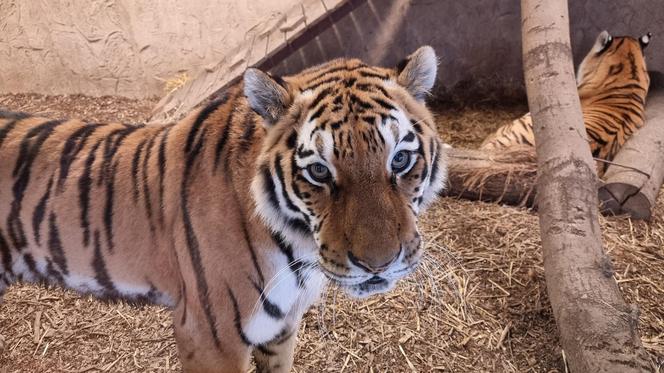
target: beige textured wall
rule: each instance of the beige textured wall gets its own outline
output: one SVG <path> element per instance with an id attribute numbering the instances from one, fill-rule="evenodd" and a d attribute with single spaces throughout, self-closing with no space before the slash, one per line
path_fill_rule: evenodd
<path id="1" fill-rule="evenodd" d="M 0 0 L 0 92 L 83 93 L 94 95 L 115 94 L 132 97 L 163 95 L 163 80 L 187 71 L 193 77 L 207 66 L 212 66 L 239 43 L 249 42 L 260 24 L 299 4 L 297 0 Z M 296 52 L 273 70 L 277 73 L 288 74 L 335 57 L 356 56 L 373 63 L 391 66 L 409 52 L 424 44 L 432 45 L 440 55 L 440 73 L 436 91 L 442 96 L 465 90 L 469 91 L 492 92 L 497 95 L 523 92 L 522 85 L 519 0 L 367 0 L 364 4 Z M 654 35 L 647 53 L 649 68 L 664 71 L 664 0 L 570 0 L 570 13 L 574 54 L 577 64 L 603 28 L 617 34 L 640 35 L 650 30 Z"/>
<path id="2" fill-rule="evenodd" d="M 94 95 L 114 94 L 130 97 L 142 97 L 163 94 L 164 81 L 185 72 L 192 76 L 208 65 L 217 63 L 227 51 L 239 43 L 251 41 L 253 28 L 259 24 L 280 16 L 283 11 L 295 5 L 298 0 L 57 0 L 0 0 L 0 92 L 83 93 Z"/>

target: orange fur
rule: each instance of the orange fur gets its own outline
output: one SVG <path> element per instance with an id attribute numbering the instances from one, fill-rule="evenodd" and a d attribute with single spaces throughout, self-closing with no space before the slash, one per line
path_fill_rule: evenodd
<path id="1" fill-rule="evenodd" d="M 640 38 L 647 38 L 645 44 L 632 37 L 612 37 L 604 31 L 580 65 L 577 75 L 578 89 L 591 152 L 594 157 L 603 160 L 612 160 L 618 151 L 629 137 L 644 124 L 645 101 L 649 86 L 649 81 L 643 49 L 649 40 L 649 35 Z M 531 114 L 527 113 L 522 117 L 509 124 L 503 126 L 487 137 L 479 148 L 483 149 L 501 149 L 516 145 L 535 145 Z M 606 162 L 598 162 L 598 174 L 603 174 L 607 166 Z"/>
<path id="2" fill-rule="evenodd" d="M 354 287 L 357 295 L 396 280 L 414 269 L 421 255 L 421 241 L 415 225 L 418 212 L 433 199 L 445 180 L 445 157 L 432 117 L 420 99 L 435 77 L 435 57 L 430 49 L 421 49 L 400 70 L 367 66 L 356 60 L 336 60 L 281 80 L 256 71 L 247 71 L 244 82 L 174 125 L 134 126 L 119 123 L 95 124 L 74 120 L 55 121 L 21 114 L 0 112 L 0 274 L 0 290 L 15 281 L 58 284 L 102 297 L 159 303 L 172 307 L 176 338 L 184 370 L 191 372 L 245 372 L 253 350 L 258 371 L 281 372 L 290 370 L 294 343 L 300 318 L 326 280 L 364 279 Z M 311 158 L 309 144 L 325 155 L 336 176 L 322 185 L 311 183 L 308 166 L 297 165 Z M 414 161 L 409 171 L 391 171 L 396 143 L 420 144 L 407 154 Z M 390 264 L 402 266 L 394 274 L 386 272 Z"/>

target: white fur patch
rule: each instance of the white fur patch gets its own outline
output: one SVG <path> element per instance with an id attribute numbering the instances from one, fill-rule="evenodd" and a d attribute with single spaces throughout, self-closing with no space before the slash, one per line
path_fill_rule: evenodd
<path id="1" fill-rule="evenodd" d="M 269 281 L 264 290 L 264 295 L 267 300 L 278 307 L 285 316 L 279 320 L 267 314 L 259 303 L 251 316 L 243 328 L 244 334 L 251 343 L 258 344 L 269 342 L 285 329 L 297 323 L 304 313 L 320 296 L 327 281 L 323 274 L 316 269 L 304 270 L 301 275 L 305 278 L 304 288 L 299 286 L 297 278 L 290 268 L 285 255 L 279 253 L 273 255 L 271 262 L 275 263 L 273 276 Z"/>

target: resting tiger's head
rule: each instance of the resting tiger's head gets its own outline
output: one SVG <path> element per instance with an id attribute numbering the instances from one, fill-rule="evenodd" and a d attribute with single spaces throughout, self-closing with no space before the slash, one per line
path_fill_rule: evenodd
<path id="1" fill-rule="evenodd" d="M 649 83 L 649 77 L 646 66 L 644 51 L 650 42 L 653 34 L 649 33 L 637 38 L 626 36 L 611 36 L 608 31 L 601 31 L 591 49 L 580 64 L 576 75 L 580 98 L 593 97 L 606 91 L 606 87 L 612 86 L 615 82 L 627 84 L 631 83 L 643 87 L 647 90 Z M 644 97 L 646 92 L 642 92 Z"/>
<path id="2" fill-rule="evenodd" d="M 255 69 L 248 69 L 244 76 L 244 91 L 250 105 L 262 117 L 267 133 L 252 186 L 257 212 L 279 238 L 296 246 L 314 240 L 318 251 L 312 254 L 322 272 L 353 296 L 362 297 L 389 290 L 397 280 L 413 271 L 421 258 L 422 242 L 416 224 L 418 213 L 432 201 L 443 186 L 446 178 L 446 163 L 443 143 L 439 140 L 432 116 L 423 103 L 435 80 L 438 61 L 432 48 L 422 47 L 393 69 L 369 66 L 356 59 L 339 59 L 311 68 L 291 77 L 276 78 Z"/>

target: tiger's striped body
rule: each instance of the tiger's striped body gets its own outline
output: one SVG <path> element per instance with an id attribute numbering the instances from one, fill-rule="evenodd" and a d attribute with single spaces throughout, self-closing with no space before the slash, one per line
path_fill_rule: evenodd
<path id="1" fill-rule="evenodd" d="M 578 90 L 585 124 L 592 155 L 598 159 L 610 161 L 630 136 L 644 124 L 645 101 L 649 86 L 649 78 L 642 49 L 649 43 L 650 33 L 638 39 L 627 37 L 612 37 L 605 30 L 598 37 L 592 49 L 579 66 L 577 74 Z M 485 139 L 480 148 L 489 150 L 502 149 L 516 145 L 535 145 L 532 116 L 528 113 L 522 117 L 500 128 Z M 598 162 L 598 173 L 602 175 L 607 166 L 607 162 Z"/>
<path id="2" fill-rule="evenodd" d="M 330 280 L 353 296 L 365 296 L 389 290 L 399 278 L 413 271 L 421 255 L 421 240 L 415 224 L 418 212 L 432 200 L 445 181 L 445 157 L 431 115 L 421 101 L 435 79 L 436 60 L 431 48 L 420 48 L 400 70 L 372 67 L 355 60 L 336 60 L 281 80 L 250 68 L 242 84 L 177 123 L 163 126 L 131 126 L 118 123 L 102 124 L 54 120 L 13 113 L 0 113 L 0 290 L 17 281 L 58 284 L 100 297 L 133 299 L 162 304 L 174 308 L 174 328 L 184 370 L 202 372 L 246 372 L 253 351 L 258 371 L 281 372 L 290 371 L 295 336 L 301 317 Z"/>

